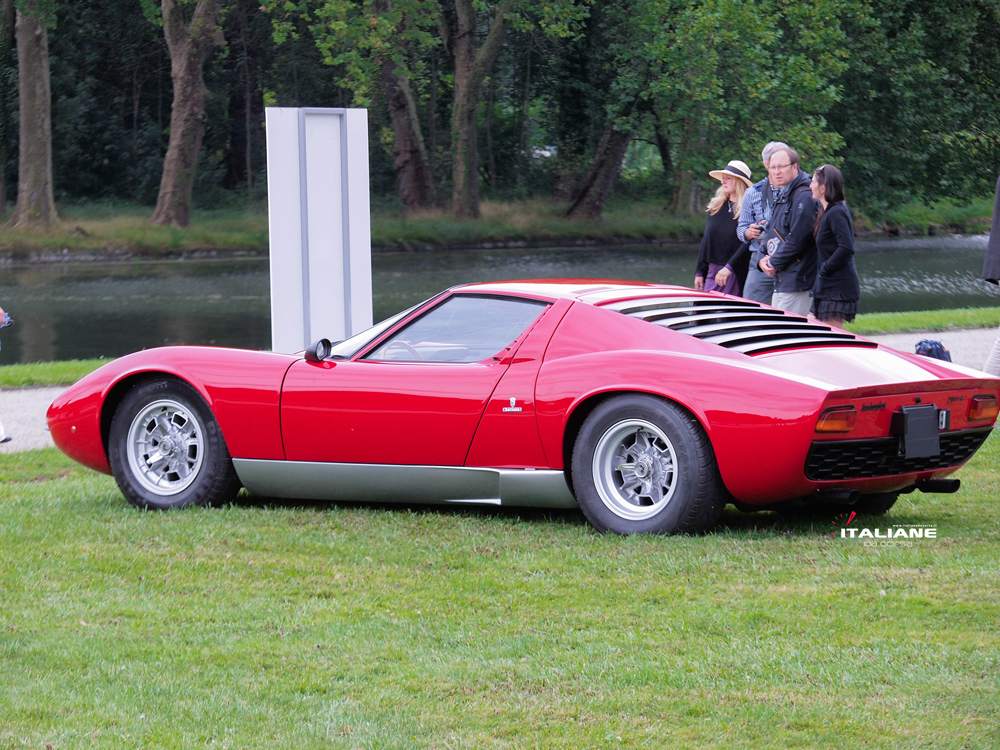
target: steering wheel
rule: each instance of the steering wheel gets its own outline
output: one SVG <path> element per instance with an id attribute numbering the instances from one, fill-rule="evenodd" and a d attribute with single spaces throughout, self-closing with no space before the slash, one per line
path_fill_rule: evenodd
<path id="1" fill-rule="evenodd" d="M 418 361 L 425 361 L 425 358 L 413 347 L 407 343 L 399 339 L 395 339 L 387 344 L 382 351 L 382 359 L 385 360 L 387 352 L 394 347 L 399 347 L 404 349 L 415 357 Z"/>

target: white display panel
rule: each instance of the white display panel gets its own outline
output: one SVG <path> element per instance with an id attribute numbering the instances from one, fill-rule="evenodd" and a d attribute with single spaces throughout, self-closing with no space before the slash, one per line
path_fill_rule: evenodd
<path id="1" fill-rule="evenodd" d="M 367 110 L 361 109 L 266 108 L 272 347 L 273 352 L 298 352 L 320 337 L 339 341 L 372 326 L 371 254 Z"/>

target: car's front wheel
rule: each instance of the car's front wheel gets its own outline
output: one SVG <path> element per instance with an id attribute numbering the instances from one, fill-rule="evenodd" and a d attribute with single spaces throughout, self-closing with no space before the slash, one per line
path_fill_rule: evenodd
<path id="1" fill-rule="evenodd" d="M 600 531 L 626 535 L 640 533 L 666 534 L 703 532 L 716 524 L 724 506 L 724 489 L 710 442 L 698 421 L 679 406 L 654 397 L 642 395 L 625 395 L 611 398 L 599 405 L 585 420 L 575 442 L 572 459 L 572 477 L 578 503 L 590 522 Z"/>
<path id="2" fill-rule="evenodd" d="M 202 398 L 191 386 L 178 380 L 163 378 L 142 382 L 128 393 L 115 411 L 109 435 L 109 462 L 118 486 L 129 501 L 140 508 L 158 510 L 223 503 L 234 498 L 240 487 L 228 450 L 217 422 Z"/>

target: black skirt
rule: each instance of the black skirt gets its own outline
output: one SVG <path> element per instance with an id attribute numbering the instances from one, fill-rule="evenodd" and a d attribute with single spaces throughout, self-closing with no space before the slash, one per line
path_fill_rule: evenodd
<path id="1" fill-rule="evenodd" d="M 847 301 L 832 299 L 826 299 L 814 298 L 811 311 L 816 318 L 821 321 L 828 320 L 832 318 L 841 319 L 847 322 L 853 322 L 857 313 L 858 301 Z"/>

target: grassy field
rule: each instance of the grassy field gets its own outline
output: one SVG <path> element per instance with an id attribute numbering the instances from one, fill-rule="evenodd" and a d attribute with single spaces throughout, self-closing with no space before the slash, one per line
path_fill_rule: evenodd
<path id="1" fill-rule="evenodd" d="M 49 362 L 29 363 L 0 366 L 0 388 L 8 387 L 49 386 L 71 384 L 109 361 L 105 359 L 89 359 Z"/>
<path id="2" fill-rule="evenodd" d="M 896 313 L 875 313 L 859 315 L 853 323 L 846 326 L 847 330 L 864 335 L 901 332 L 906 331 L 940 331 L 964 328 L 996 328 L 1000 322 L 1000 307 L 987 307 L 983 308 L 968 308 Z"/>
<path id="3" fill-rule="evenodd" d="M 372 213 L 372 244 L 406 249 L 426 245 L 593 240 L 604 241 L 698 238 L 704 228 L 704 216 L 677 216 L 666 213 L 662 201 L 612 203 L 601 221 L 576 221 L 562 217 L 565 207 L 547 200 L 483 201 L 480 220 L 457 220 L 442 210 L 430 210 L 404 219 L 396 209 L 375 207 Z M 152 210 L 146 207 L 99 204 L 60 207 L 61 227 L 49 231 L 17 230 L 0 225 L 0 252 L 67 251 L 71 253 L 109 252 L 123 249 L 155 256 L 193 250 L 223 250 L 240 249 L 266 253 L 269 244 L 266 205 L 261 203 L 238 209 L 193 212 L 190 228 L 149 227 L 146 222 Z"/>
<path id="4" fill-rule="evenodd" d="M 477 220 L 458 220 L 443 210 L 430 210 L 404 219 L 395 205 L 372 204 L 372 243 L 378 247 L 409 249 L 425 246 L 467 246 L 485 243 L 610 242 L 657 240 L 669 241 L 698 239 L 704 229 L 704 215 L 677 215 L 666 212 L 664 200 L 633 201 L 619 198 L 610 201 L 601 221 L 579 221 L 563 218 L 565 205 L 545 199 L 482 202 L 482 217 Z M 240 250 L 267 253 L 268 243 L 266 202 L 255 202 L 243 208 L 193 211 L 191 227 L 184 229 L 147 226 L 152 207 L 101 203 L 60 206 L 61 227 L 48 231 L 16 231 L 0 225 L 0 253 L 62 252 L 85 253 L 125 251 L 153 256 L 172 255 L 185 251 Z M 989 231 L 993 200 L 985 198 L 962 205 L 949 201 L 928 205 L 920 203 L 906 204 L 883 217 L 867 218 L 857 211 L 858 229 L 877 232 L 888 226 L 910 233 Z"/>
<path id="5" fill-rule="evenodd" d="M 919 234 L 927 234 L 937 232 L 988 233 L 990 229 L 994 202 L 993 198 L 984 197 L 964 204 L 946 200 L 931 204 L 911 203 L 900 207 L 891 212 L 884 222 L 888 225 Z"/>
<path id="6" fill-rule="evenodd" d="M 372 242 L 377 245 L 402 247 L 493 242 L 531 242 L 593 240 L 651 240 L 655 239 L 696 241 L 704 230 L 705 216 L 680 216 L 666 213 L 662 201 L 610 202 L 602 220 L 595 221 L 580 221 L 563 218 L 565 206 L 544 200 L 503 202 L 483 201 L 481 220 L 457 220 L 443 211 L 429 211 L 419 215 L 403 218 L 389 213 L 372 215 Z"/>
<path id="7" fill-rule="evenodd" d="M 190 228 L 150 227 L 146 222 L 153 210 L 149 207 L 99 203 L 80 206 L 58 206 L 62 225 L 51 230 L 14 230 L 6 226 L 0 226 L 0 251 L 29 252 L 35 251 L 106 252 L 125 250 L 133 252 L 146 252 L 152 255 L 167 255 L 186 250 L 240 249 L 265 252 L 268 244 L 268 230 L 266 206 L 255 206 L 242 210 L 195 211 Z"/>
<path id="8" fill-rule="evenodd" d="M 0 664 L 0 748 L 239 748 L 514 748 L 531 747 L 768 748 L 995 748 L 1000 737 L 1000 516 L 995 503 L 1000 441 L 996 435 L 960 474 L 964 486 L 958 495 L 905 495 L 885 519 L 861 518 L 860 526 L 935 525 L 938 539 L 914 541 L 910 548 L 880 548 L 830 535 L 832 518 L 793 522 L 772 513 L 744 515 L 728 509 L 717 529 L 704 537 L 620 538 L 597 536 L 579 514 L 293 504 L 242 497 L 233 506 L 158 514 L 128 507 L 111 479 L 76 467 L 53 450 L 0 456 Z"/>

